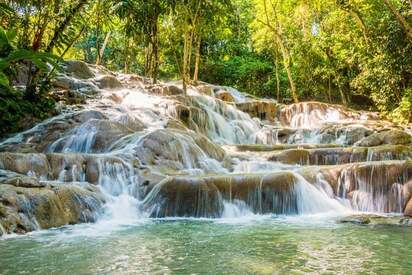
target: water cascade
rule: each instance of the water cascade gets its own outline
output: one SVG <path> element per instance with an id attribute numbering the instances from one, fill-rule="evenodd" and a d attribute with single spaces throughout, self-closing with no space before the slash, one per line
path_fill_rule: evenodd
<path id="1" fill-rule="evenodd" d="M 186 96 L 179 82 L 167 82 L 154 85 L 137 76 L 121 74 L 108 75 L 107 69 L 91 65 L 92 78 L 80 80 L 68 71 L 59 75 L 58 80 L 72 83 L 72 93 L 89 93 L 87 102 L 75 108 L 67 106 L 61 114 L 40 123 L 31 129 L 4 140 L 0 144 L 0 234 L 18 233 L 70 224 L 110 219 L 127 222 L 148 218 L 183 217 L 237 219 L 248 216 L 265 215 L 301 215 L 326 214 L 345 215 L 352 212 L 394 213 L 412 215 L 412 131 L 406 126 L 396 126 L 373 113 L 353 111 L 341 106 L 314 102 L 285 105 L 272 101 L 253 98 L 232 88 L 217 86 L 204 83 L 190 87 Z"/>

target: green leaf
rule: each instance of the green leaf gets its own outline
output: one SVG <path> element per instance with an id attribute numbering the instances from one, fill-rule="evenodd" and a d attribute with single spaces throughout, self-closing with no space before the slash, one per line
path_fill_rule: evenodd
<path id="1" fill-rule="evenodd" d="M 4 73 L 0 71 L 0 86 L 7 87 L 9 87 L 9 81 L 7 77 Z"/>

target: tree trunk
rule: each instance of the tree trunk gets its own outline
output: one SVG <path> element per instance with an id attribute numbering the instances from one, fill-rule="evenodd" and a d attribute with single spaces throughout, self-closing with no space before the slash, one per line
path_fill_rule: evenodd
<path id="1" fill-rule="evenodd" d="M 129 73 L 129 55 L 130 39 L 126 36 L 128 35 L 125 35 L 125 39 L 124 56 L 124 73 Z"/>
<path id="2" fill-rule="evenodd" d="M 153 84 L 155 84 L 157 83 L 158 71 L 159 63 L 158 44 L 158 27 L 157 18 L 155 18 L 153 23 L 152 42 L 152 47 L 153 51 L 152 53 L 153 57 L 152 59 L 153 63 L 152 68 L 152 74 Z"/>
<path id="3" fill-rule="evenodd" d="M 278 54 L 279 54 L 277 50 L 275 52 L 275 67 L 276 85 L 276 94 L 277 102 L 280 102 L 280 82 L 279 73 L 279 69 L 278 58 L 279 60 Z"/>
<path id="4" fill-rule="evenodd" d="M 404 30 L 405 31 L 407 36 L 411 43 L 412 41 L 412 27 L 407 21 L 393 5 L 390 0 L 384 0 L 384 2 L 391 12 L 395 17 L 398 22 Z"/>
<path id="5" fill-rule="evenodd" d="M 361 29 L 364 37 L 365 42 L 368 43 L 369 39 L 368 38 L 368 30 L 364 21 L 359 12 L 352 9 L 349 9 L 349 12 L 352 17 L 354 17 L 355 20 Z"/>
<path id="6" fill-rule="evenodd" d="M 96 29 L 96 59 L 95 63 L 98 64 L 100 61 L 100 25 L 100 8 L 101 0 L 97 0 L 97 10 L 96 14 L 97 18 Z"/>
<path id="7" fill-rule="evenodd" d="M 340 77 L 338 72 L 337 74 L 337 84 L 340 95 L 341 96 L 342 104 L 346 106 L 348 105 L 348 101 L 345 93 L 344 92 L 344 91 L 340 82 Z"/>
<path id="8" fill-rule="evenodd" d="M 332 103 L 332 95 L 331 97 L 332 91 L 331 78 L 329 75 L 328 80 L 328 92 L 327 96 L 328 94 L 328 99 L 329 103 Z"/>
<path id="9" fill-rule="evenodd" d="M 49 22 L 46 18 L 50 16 L 47 14 L 45 15 L 41 15 L 44 16 L 42 24 L 41 25 L 39 21 L 39 25 L 34 37 L 32 45 L 32 50 L 34 51 L 38 51 L 40 48 L 42 44 L 42 42 L 47 25 Z"/>
<path id="10" fill-rule="evenodd" d="M 108 31 L 107 35 L 106 33 L 105 39 L 98 55 L 96 61 L 96 65 L 99 65 L 101 61 L 103 58 L 104 52 L 110 38 L 111 32 L 112 31 Z"/>
<path id="11" fill-rule="evenodd" d="M 197 38 L 196 51 L 195 66 L 194 70 L 193 79 L 194 84 L 197 85 L 198 81 L 199 68 L 200 60 L 200 56 L 201 38 L 199 34 Z"/>
<path id="12" fill-rule="evenodd" d="M 189 50 L 190 31 L 189 30 L 187 26 L 185 27 L 184 36 L 184 42 L 183 57 L 182 76 L 183 86 L 184 94 L 187 95 L 187 88 L 188 80 L 187 76 L 188 72 Z"/>
<path id="13" fill-rule="evenodd" d="M 152 50 L 151 48 L 152 44 L 150 43 L 146 46 L 145 53 L 145 59 L 144 74 L 146 77 L 150 77 L 151 76 L 151 72 L 152 68 L 151 69 L 152 61 Z"/>
<path id="14" fill-rule="evenodd" d="M 61 36 L 61 35 L 66 29 L 69 25 L 73 19 L 82 9 L 88 2 L 88 0 L 79 0 L 79 2 L 73 8 L 70 12 L 69 14 L 63 21 L 55 30 L 53 36 L 45 50 L 46 52 L 50 52 L 55 46 Z"/>
<path id="15" fill-rule="evenodd" d="M 290 55 L 289 51 L 283 43 L 283 42 L 279 36 L 278 38 L 278 42 L 280 46 L 283 57 L 283 61 L 285 69 L 286 70 L 290 86 L 292 98 L 294 102 L 294 103 L 298 103 L 299 101 L 297 94 L 296 86 L 292 75 L 291 68 L 291 62 Z"/>
<path id="16" fill-rule="evenodd" d="M 290 84 L 291 94 L 294 102 L 298 104 L 299 100 L 297 94 L 295 82 L 294 82 L 291 70 L 291 59 L 289 51 L 287 47 L 286 47 L 282 37 L 282 28 L 279 22 L 277 21 L 275 26 L 271 25 L 268 14 L 267 8 L 267 4 L 266 0 L 264 0 L 264 7 L 266 18 L 266 23 L 262 22 L 264 24 L 269 27 L 272 31 L 274 36 L 274 40 L 279 46 L 281 50 L 283 59 L 284 66 L 287 73 L 288 79 Z M 274 7 L 273 8 L 276 15 L 276 11 Z"/>

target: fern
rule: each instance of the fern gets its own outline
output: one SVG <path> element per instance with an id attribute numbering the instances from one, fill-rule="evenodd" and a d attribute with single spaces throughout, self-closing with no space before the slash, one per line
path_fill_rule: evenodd
<path id="1" fill-rule="evenodd" d="M 9 79 L 6 74 L 6 70 L 7 70 L 15 63 L 26 60 L 30 61 L 40 70 L 44 71 L 48 71 L 50 66 L 58 66 L 59 59 L 55 56 L 49 53 L 44 53 L 34 52 L 29 50 L 23 49 L 16 49 L 14 46 L 14 41 L 15 35 L 11 32 L 6 32 L 0 25 L 0 47 L 3 51 L 0 57 L 0 86 L 8 88 L 10 84 Z"/>

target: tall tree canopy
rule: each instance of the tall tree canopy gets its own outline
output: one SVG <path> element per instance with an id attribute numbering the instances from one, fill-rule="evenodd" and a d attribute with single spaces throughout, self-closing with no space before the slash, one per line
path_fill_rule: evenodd
<path id="1" fill-rule="evenodd" d="M 0 47 L 10 47 L 1 54 L 21 49 L 32 54 L 49 54 L 66 59 L 78 59 L 106 66 L 110 69 L 149 76 L 155 83 L 160 79 L 182 79 L 184 87 L 203 81 L 232 86 L 255 95 L 275 98 L 281 102 L 296 102 L 300 100 L 320 100 L 353 106 L 362 105 L 379 111 L 395 119 L 405 121 L 412 120 L 412 2 L 408 0 L 151 0 L 51 0 L 3 0 L 0 4 L 0 25 L 6 34 Z M 46 55 L 36 59 L 28 55 L 0 66 L 4 85 L 14 83 L 11 62 L 28 62 L 34 69 L 29 80 L 27 94 L 40 94 L 39 84 L 50 75 L 39 61 L 50 62 Z"/>

